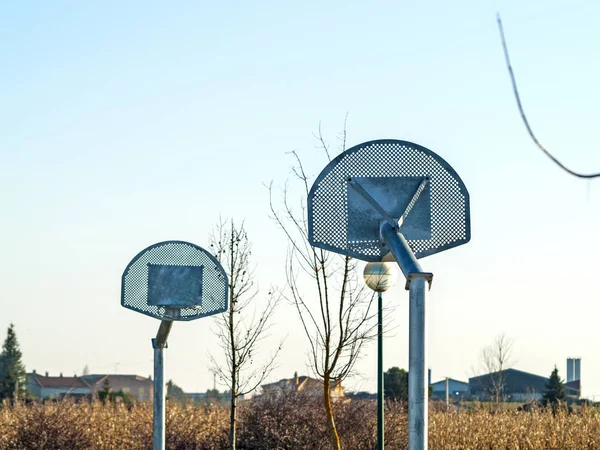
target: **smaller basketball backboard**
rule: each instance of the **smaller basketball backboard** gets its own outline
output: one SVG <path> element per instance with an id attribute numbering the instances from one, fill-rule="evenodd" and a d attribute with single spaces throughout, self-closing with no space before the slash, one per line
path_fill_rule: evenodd
<path id="1" fill-rule="evenodd" d="M 167 241 L 152 245 L 141 252 L 129 263 L 122 276 L 122 291 L 121 304 L 126 308 L 163 320 L 191 320 L 227 311 L 228 306 L 228 285 L 227 276 L 223 268 L 213 256 L 200 247 L 190 243 L 181 241 Z"/>

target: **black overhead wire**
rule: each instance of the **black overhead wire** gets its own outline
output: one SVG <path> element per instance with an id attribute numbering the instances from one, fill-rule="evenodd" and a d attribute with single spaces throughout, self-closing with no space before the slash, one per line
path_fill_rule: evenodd
<path id="1" fill-rule="evenodd" d="M 511 79 L 513 90 L 521 116 L 528 132 L 534 142 L 547 156 L 561 168 L 573 176 L 586 179 L 590 179 L 600 177 L 600 173 L 584 174 L 576 172 L 568 168 L 552 155 L 536 137 L 526 117 L 518 91 L 514 73 L 510 61 L 508 50 L 499 12 L 497 15 L 497 20 L 506 62 L 507 68 Z"/>

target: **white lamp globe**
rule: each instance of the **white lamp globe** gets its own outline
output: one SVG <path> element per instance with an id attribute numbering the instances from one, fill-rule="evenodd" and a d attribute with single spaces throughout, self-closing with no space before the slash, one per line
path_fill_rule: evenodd
<path id="1" fill-rule="evenodd" d="M 394 285 L 397 277 L 397 273 L 395 269 L 394 263 L 380 262 L 370 262 L 364 267 L 363 276 L 365 282 L 368 286 L 370 288 L 376 292 L 384 292 Z"/>

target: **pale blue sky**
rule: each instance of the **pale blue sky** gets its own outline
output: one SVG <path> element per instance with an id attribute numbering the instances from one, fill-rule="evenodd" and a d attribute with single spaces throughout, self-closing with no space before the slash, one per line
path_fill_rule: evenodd
<path id="1" fill-rule="evenodd" d="M 518 115 L 504 64 L 495 18 L 500 10 L 525 108 L 538 135 L 568 166 L 581 171 L 600 171 L 600 153 L 595 128 L 600 112 L 598 2 L 537 1 L 496 1 L 486 2 L 274 2 L 270 3 L 144 2 L 4 2 L 0 7 L 0 240 L 0 330 L 15 322 L 27 370 L 80 373 L 86 363 L 93 372 L 109 372 L 151 374 L 151 341 L 159 322 L 120 307 L 120 275 L 130 259 L 146 246 L 166 239 L 181 239 L 207 247 L 209 231 L 220 216 L 247 220 L 261 285 L 284 284 L 285 240 L 268 216 L 268 194 L 262 183 L 282 184 L 291 176 L 289 151 L 297 149 L 314 176 L 326 163 L 314 148 L 313 134 L 321 121 L 326 138 L 335 145 L 347 111 L 349 145 L 381 137 L 414 141 L 443 156 L 461 175 L 471 194 L 472 240 L 468 245 L 422 260 L 423 267 L 435 273 L 429 311 L 429 355 L 434 381 L 445 376 L 466 380 L 478 364 L 480 349 L 502 331 L 514 338 L 518 368 L 547 376 L 556 363 L 564 378 L 566 356 L 581 356 L 584 394 L 600 394 L 600 362 L 596 322 L 600 316 L 598 277 L 600 185 L 577 180 L 563 173 L 532 145 Z M 168 352 L 168 376 L 188 391 L 204 391 L 213 384 L 207 369 L 207 350 L 217 345 L 208 318 L 174 326 Z M 290 333 L 273 379 L 306 372 L 306 342 L 291 307 L 280 308 L 272 339 Z M 385 297 L 394 310 L 395 335 L 386 338 L 385 365 L 407 367 L 407 294 L 396 288 Z M 346 383 L 356 389 L 375 390 L 376 347 L 370 346 L 358 367 L 363 376 Z"/>

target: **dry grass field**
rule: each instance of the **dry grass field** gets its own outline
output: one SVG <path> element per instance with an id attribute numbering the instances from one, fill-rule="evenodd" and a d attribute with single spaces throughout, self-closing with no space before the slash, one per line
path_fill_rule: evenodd
<path id="1" fill-rule="evenodd" d="M 133 450 L 152 449 L 152 404 L 137 404 L 128 407 L 122 404 L 78 403 L 64 401 L 0 407 L 0 449 L 62 449 L 114 449 Z M 449 412 L 435 409 L 430 412 L 429 448 L 437 450 L 479 449 L 494 450 L 521 449 L 538 450 L 569 450 L 600 449 L 600 412 L 590 408 L 578 413 L 559 412 L 555 417 L 548 411 L 539 410 L 531 412 L 505 411 L 497 412 L 481 409 Z M 239 431 L 239 449 L 328 449 L 329 442 L 318 400 L 296 396 L 274 399 L 258 399 L 242 404 Z M 227 449 L 228 411 L 220 407 L 201 407 L 170 404 L 167 413 L 167 449 Z M 375 448 L 375 404 L 371 401 L 354 401 L 336 405 L 337 421 L 345 448 L 354 450 Z M 386 449 L 406 449 L 406 411 L 402 405 L 390 402 L 386 414 Z"/>

